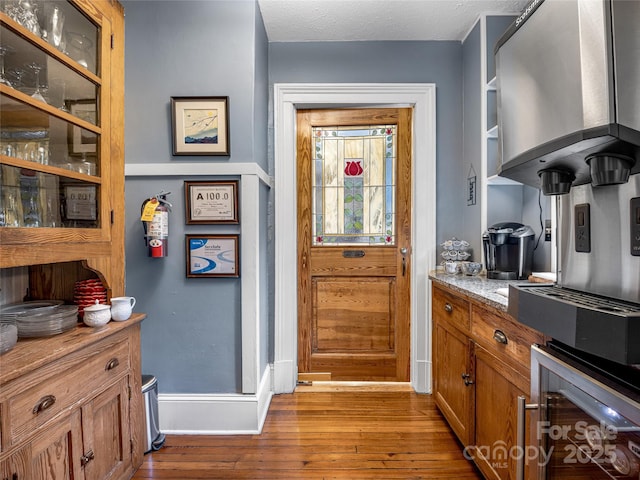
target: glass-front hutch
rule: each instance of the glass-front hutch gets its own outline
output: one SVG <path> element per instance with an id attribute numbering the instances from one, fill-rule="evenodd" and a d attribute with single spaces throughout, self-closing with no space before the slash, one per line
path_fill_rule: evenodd
<path id="1" fill-rule="evenodd" d="M 124 211 L 120 204 L 124 202 L 123 117 L 123 11 L 119 3 L 105 0 L 1 0 L 0 7 L 0 268 L 67 262 L 82 262 L 118 290 L 123 287 L 123 266 L 113 266 L 114 261 L 123 263 L 123 219 L 117 218 Z"/>

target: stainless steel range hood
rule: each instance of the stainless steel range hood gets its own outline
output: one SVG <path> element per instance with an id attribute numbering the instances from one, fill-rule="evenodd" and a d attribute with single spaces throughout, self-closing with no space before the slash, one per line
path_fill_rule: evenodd
<path id="1" fill-rule="evenodd" d="M 565 194 L 571 186 L 592 182 L 594 186 L 625 182 L 629 175 L 640 172 L 640 27 L 640 2 L 625 0 L 534 0 L 496 45 L 500 175 L 542 189 L 545 194 Z"/>

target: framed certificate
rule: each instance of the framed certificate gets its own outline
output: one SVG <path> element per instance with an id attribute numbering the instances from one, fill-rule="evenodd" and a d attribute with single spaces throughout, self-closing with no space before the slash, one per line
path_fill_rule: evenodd
<path id="1" fill-rule="evenodd" d="M 237 204 L 238 205 L 237 181 L 185 181 L 185 189 L 186 224 L 239 224 Z"/>
<path id="2" fill-rule="evenodd" d="M 239 277 L 239 266 L 238 235 L 189 235 L 185 235 L 186 255 L 186 277 L 191 278 L 220 277 Z"/>

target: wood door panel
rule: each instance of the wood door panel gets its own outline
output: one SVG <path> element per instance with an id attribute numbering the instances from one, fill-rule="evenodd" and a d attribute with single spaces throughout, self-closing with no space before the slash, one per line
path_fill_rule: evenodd
<path id="1" fill-rule="evenodd" d="M 312 336 L 313 342 L 312 356 L 317 352 L 393 352 L 395 341 L 394 311 L 395 285 L 393 279 L 384 278 L 376 279 L 322 277 L 313 281 L 313 293 L 314 299 Z"/>
<path id="2" fill-rule="evenodd" d="M 31 443 L 32 458 L 31 463 L 31 473 L 30 480 L 72 480 L 84 478 L 80 463 L 80 458 L 83 454 L 82 445 L 82 435 L 80 413 L 77 411 L 70 415 L 68 421 L 59 422 L 57 426 L 50 428 L 45 434 L 41 435 Z"/>
<path id="3" fill-rule="evenodd" d="M 476 407 L 475 430 L 475 443 L 479 448 L 475 450 L 476 463 L 486 478 L 493 480 L 506 480 L 515 479 L 516 465 L 516 455 L 502 455 L 501 447 L 517 445 L 517 396 L 524 396 L 528 399 L 529 379 L 502 362 L 481 347 L 476 345 L 475 352 L 476 361 L 475 370 L 475 397 Z M 533 431 L 532 426 L 531 421 L 527 427 L 527 431 Z M 529 478 L 527 473 L 524 478 Z"/>
<path id="4" fill-rule="evenodd" d="M 473 377 L 472 353 L 473 345 L 470 339 L 456 329 L 450 327 L 444 322 L 436 321 L 434 328 L 434 346 L 435 394 L 436 403 L 463 444 L 468 446 L 473 440 L 473 411 L 474 405 L 473 388 L 465 384 L 463 374 Z"/>
<path id="5" fill-rule="evenodd" d="M 297 238 L 298 296 L 298 373 L 330 373 L 333 380 L 408 381 L 410 376 L 411 198 L 411 133 L 412 111 L 408 108 L 371 109 L 299 110 L 297 114 L 297 189 L 298 233 Z M 349 131 L 354 125 L 371 127 L 370 132 L 386 132 L 384 142 L 389 151 L 383 163 L 364 164 L 364 176 L 360 186 L 346 186 L 346 178 L 355 178 L 363 174 L 349 170 L 351 161 L 359 158 L 361 145 L 345 142 L 340 149 L 312 144 L 324 132 L 314 131 L 314 127 L 337 129 L 336 138 L 342 137 L 337 131 Z M 316 236 L 316 230 L 323 232 L 323 225 L 342 225 L 347 208 L 337 200 L 324 204 L 324 188 L 336 189 L 346 203 L 347 188 L 385 189 L 386 199 L 380 209 L 366 210 L 368 202 L 361 212 L 374 211 L 382 218 L 393 219 L 383 230 L 365 230 L 367 214 L 349 224 L 349 233 L 338 228 Z M 359 192 L 360 198 L 371 199 L 370 193 Z M 367 137 L 364 141 L 369 142 L 368 134 L 357 133 L 350 141 L 359 136 Z M 380 158 L 377 153 L 361 158 Z M 324 171 L 325 152 L 329 167 Z M 380 126 L 396 126 L 384 131 Z M 387 174 L 378 177 L 379 171 Z"/>
<path id="6" fill-rule="evenodd" d="M 360 381 L 396 381 L 397 372 L 396 367 L 397 360 L 395 354 L 378 354 L 374 355 L 366 354 L 324 354 L 321 353 L 312 355 L 311 360 L 311 367 L 314 372 L 331 372 L 331 381 L 352 381 L 356 378 Z"/>
<path id="7" fill-rule="evenodd" d="M 354 247 L 335 248 L 331 247 L 312 248 L 312 254 L 310 260 L 310 272 L 312 276 L 333 275 L 395 276 L 397 271 L 397 256 L 395 248 L 362 249 L 354 246 Z M 344 257 L 345 253 L 351 251 L 360 251 L 365 252 L 363 257 L 354 258 Z"/>

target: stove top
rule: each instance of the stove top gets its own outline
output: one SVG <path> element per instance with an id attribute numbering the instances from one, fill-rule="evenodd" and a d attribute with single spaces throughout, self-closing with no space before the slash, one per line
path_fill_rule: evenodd
<path id="1" fill-rule="evenodd" d="M 528 285 L 510 285 L 508 311 L 517 320 L 562 343 L 574 348 L 625 365 L 640 365 L 640 305 L 556 286 L 544 285 L 536 286 Z"/>

